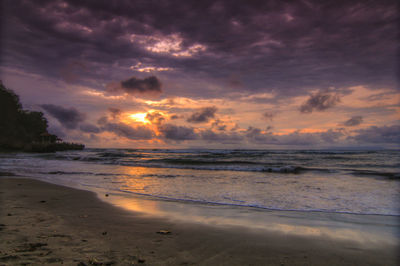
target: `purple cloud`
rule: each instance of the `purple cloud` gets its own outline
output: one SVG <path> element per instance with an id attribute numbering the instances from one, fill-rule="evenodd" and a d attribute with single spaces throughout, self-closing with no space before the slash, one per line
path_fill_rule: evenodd
<path id="1" fill-rule="evenodd" d="M 212 107 L 205 107 L 193 113 L 187 120 L 187 122 L 195 123 L 199 123 L 208 122 L 209 120 L 210 119 L 215 117 L 215 114 L 217 110 L 218 109 L 214 106 L 210 106 Z"/>
<path id="2" fill-rule="evenodd" d="M 357 141 L 355 142 L 362 143 L 372 144 L 381 143 L 385 143 L 400 144 L 400 125 L 393 125 L 391 126 L 384 126 L 380 127 L 374 126 L 364 129 L 360 129 L 355 131 L 357 134 L 354 136 L 348 138 Z"/>
<path id="3" fill-rule="evenodd" d="M 361 116 L 354 116 L 352 117 L 343 123 L 343 125 L 348 127 L 360 125 L 363 121 L 363 117 Z"/>
<path id="4" fill-rule="evenodd" d="M 106 131 L 114 133 L 119 136 L 127 138 L 133 140 L 148 140 L 153 138 L 154 134 L 152 130 L 144 126 L 136 126 L 134 127 L 121 122 L 117 123 L 108 122 L 101 126 L 102 131 Z"/>
<path id="5" fill-rule="evenodd" d="M 182 83 L 187 76 L 200 81 L 218 81 L 221 87 L 230 87 L 230 91 L 275 91 L 281 98 L 306 94 L 310 88 L 341 87 L 364 85 L 373 88 L 385 87 L 396 88 L 397 21 L 397 2 L 392 0 L 369 3 L 360 0 L 342 1 L 298 1 L 289 3 L 276 0 L 260 2 L 239 1 L 234 3 L 227 0 L 197 4 L 191 1 L 166 0 L 162 2 L 150 0 L 139 4 L 135 1 L 125 1 L 116 5 L 109 1 L 84 1 L 70 0 L 59 2 L 43 0 L 39 5 L 28 1 L 16 0 L 4 5 L 2 40 L 2 66 L 39 74 L 49 78 L 62 78 L 64 70 L 70 68 L 72 62 L 77 62 L 85 68 L 74 66 L 73 74 L 79 74 L 79 79 L 72 79 L 78 84 L 91 86 L 100 89 L 112 80 L 121 80 L 132 73 L 130 67 L 142 63 L 153 66 L 176 68 L 176 73 L 163 73 L 164 77 L 177 79 Z M 174 86 L 168 87 L 169 95 L 212 97 L 219 94 L 213 86 L 193 83 L 184 85 L 193 89 L 182 90 Z M 123 87 L 131 92 L 148 91 L 141 81 L 144 77 L 136 77 L 133 81 L 126 80 Z M 229 86 L 225 82 L 232 77 L 240 77 L 240 86 Z M 203 53 L 189 53 L 190 49 L 197 46 L 205 47 Z M 173 53 L 186 52 L 188 56 L 174 56 Z M 150 86 L 155 92 L 159 86 Z"/>
<path id="6" fill-rule="evenodd" d="M 311 95 L 309 99 L 304 103 L 302 104 L 300 108 L 300 112 L 305 113 L 311 113 L 314 111 L 323 111 L 329 108 L 336 106 L 336 104 L 340 102 L 340 96 L 338 93 L 318 92 L 316 93 Z"/>
<path id="7" fill-rule="evenodd" d="M 151 76 L 143 79 L 135 78 L 137 77 L 132 77 L 117 84 L 110 84 L 108 87 L 108 91 L 113 92 L 124 92 L 130 94 L 158 94 L 162 92 L 161 87 L 162 85 L 158 78 L 154 76 Z"/>
<path id="8" fill-rule="evenodd" d="M 197 134 L 195 133 L 193 128 L 189 127 L 182 126 L 178 126 L 171 124 L 163 124 L 158 127 L 158 128 L 163 138 L 178 141 L 189 140 L 193 140 L 198 138 Z"/>
<path id="9" fill-rule="evenodd" d="M 52 116 L 57 119 L 60 124 L 69 129 L 76 129 L 79 123 L 84 121 L 86 117 L 86 115 L 80 112 L 76 109 L 71 107 L 72 108 L 66 108 L 64 107 L 51 104 L 44 104 L 40 105 L 46 112 Z"/>

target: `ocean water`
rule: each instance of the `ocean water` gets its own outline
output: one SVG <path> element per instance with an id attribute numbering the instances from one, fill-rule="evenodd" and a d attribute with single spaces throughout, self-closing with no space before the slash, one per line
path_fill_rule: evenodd
<path id="1" fill-rule="evenodd" d="M 252 207 L 259 210 L 283 210 L 309 212 L 340 213 L 400 216 L 399 198 L 400 194 L 400 152 L 392 150 L 380 151 L 286 150 L 157 150 L 135 149 L 86 149 L 82 151 L 73 151 L 44 154 L 30 154 L 26 153 L 0 154 L 0 172 L 6 172 L 54 183 L 99 192 L 114 193 L 126 197 L 151 197 L 163 201 L 195 202 L 201 204 L 211 203 L 224 206 L 239 206 Z"/>

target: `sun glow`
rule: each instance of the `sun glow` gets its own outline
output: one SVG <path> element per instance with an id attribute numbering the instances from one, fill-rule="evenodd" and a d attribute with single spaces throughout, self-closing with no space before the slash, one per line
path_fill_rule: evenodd
<path id="1" fill-rule="evenodd" d="M 146 117 L 147 113 L 134 113 L 136 114 L 132 114 L 128 116 L 137 122 L 138 122 L 142 123 L 147 124 L 151 122 L 146 119 Z"/>

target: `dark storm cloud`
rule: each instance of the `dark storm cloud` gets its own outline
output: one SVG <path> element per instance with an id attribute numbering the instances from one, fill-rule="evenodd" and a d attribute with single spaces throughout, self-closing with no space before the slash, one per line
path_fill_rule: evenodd
<path id="1" fill-rule="evenodd" d="M 109 85 L 109 91 L 114 92 L 125 92 L 129 94 L 157 94 L 162 92 L 161 87 L 162 85 L 158 78 L 154 76 L 151 76 L 143 79 L 132 77 L 117 84 L 113 84 Z"/>
<path id="2" fill-rule="evenodd" d="M 331 129 L 322 132 L 312 133 L 308 133 L 297 131 L 285 135 L 277 136 L 279 140 L 278 144 L 283 145 L 294 145 L 298 146 L 313 145 L 319 145 L 334 144 L 338 142 L 345 134 L 340 130 L 336 130 Z"/>
<path id="3" fill-rule="evenodd" d="M 256 143 L 262 143 L 266 144 L 277 143 L 278 141 L 273 135 L 271 132 L 264 133 L 258 128 L 253 127 L 249 127 L 246 132 L 245 135 L 247 139 L 251 142 Z"/>
<path id="4" fill-rule="evenodd" d="M 99 130 L 102 132 L 107 131 L 105 132 L 110 132 L 115 134 L 118 136 L 124 137 L 133 140 L 147 140 L 152 139 L 155 135 L 153 131 L 145 126 L 131 126 L 122 122 L 110 122 L 108 118 L 104 116 L 99 119 L 98 119 L 97 123 L 99 126 Z"/>
<path id="5" fill-rule="evenodd" d="M 375 144 L 377 143 L 400 144 L 400 125 L 393 125 L 391 126 L 384 126 L 380 127 L 374 126 L 364 129 L 357 130 L 354 132 L 358 133 L 354 136 L 348 138 L 352 139 L 359 143 Z"/>
<path id="6" fill-rule="evenodd" d="M 160 126 L 159 125 L 158 129 L 163 137 L 167 139 L 178 141 L 189 140 L 193 140 L 198 138 L 197 134 L 195 133 L 193 128 L 189 127 L 182 126 L 178 126 L 171 124 L 164 124 Z"/>
<path id="7" fill-rule="evenodd" d="M 323 111 L 329 108 L 333 107 L 338 103 L 340 102 L 340 95 L 337 93 L 332 93 L 318 92 L 314 94 L 310 96 L 310 97 L 306 102 L 302 104 L 300 108 L 300 112 L 305 113 L 311 113 L 314 111 Z"/>
<path id="8" fill-rule="evenodd" d="M 261 129 L 253 127 L 249 127 L 245 133 L 244 131 L 244 135 L 250 143 L 259 144 L 287 145 L 301 146 L 310 145 L 319 145 L 334 144 L 338 142 L 343 136 L 344 138 L 344 133 L 340 130 L 336 130 L 330 129 L 322 132 L 312 133 L 308 133 L 299 131 L 295 131 L 291 133 L 282 135 L 275 134 L 271 131 L 272 127 L 268 127 L 264 133 Z"/>
<path id="9" fill-rule="evenodd" d="M 301 147 L 302 146 L 314 145 L 319 146 L 339 144 L 346 136 L 341 129 L 331 129 L 321 132 L 309 133 L 298 131 L 282 135 L 274 134 L 268 126 L 266 131 L 250 126 L 246 131 L 236 132 L 217 132 L 210 129 L 202 129 L 195 132 L 193 128 L 189 127 L 172 125 L 173 124 L 165 124 L 158 127 L 158 128 L 163 138 L 176 141 L 191 140 L 201 140 L 212 143 L 227 144 L 241 144 L 246 143 L 258 145 L 297 146 Z"/>
<path id="10" fill-rule="evenodd" d="M 102 130 L 105 131 L 111 132 L 117 135 L 118 136 L 124 137 L 133 140 L 147 140 L 152 139 L 153 135 L 154 135 L 153 131 L 148 128 L 144 126 L 139 126 L 133 127 L 124 123 L 120 123 L 122 122 L 117 123 L 107 122 L 102 126 Z"/>
<path id="11" fill-rule="evenodd" d="M 66 108 L 64 107 L 51 104 L 42 104 L 44 105 L 40 105 L 46 112 L 55 118 L 65 127 L 69 129 L 76 129 L 79 123 L 84 121 L 86 116 L 85 115 L 74 108 Z"/>
<path id="12" fill-rule="evenodd" d="M 200 109 L 192 114 L 187 120 L 187 122 L 195 123 L 199 123 L 208 122 L 209 120 L 210 119 L 215 117 L 215 112 L 216 114 L 217 108 L 214 106 L 210 106 L 212 107 L 205 107 Z"/>
<path id="13" fill-rule="evenodd" d="M 237 133 L 217 133 L 209 129 L 200 132 L 201 139 L 202 139 L 208 142 L 213 142 L 227 144 L 232 144 L 239 143 L 245 138 Z"/>
<path id="14" fill-rule="evenodd" d="M 91 133 L 99 133 L 100 131 L 100 129 L 96 126 L 92 124 L 86 123 L 85 124 L 81 124 L 79 128 L 82 132 Z"/>
<path id="15" fill-rule="evenodd" d="M 85 69 L 73 69 L 73 82 L 87 84 L 99 89 L 112 80 L 120 80 L 131 72 L 129 67 L 140 62 L 152 65 L 177 69 L 175 74 L 163 74 L 178 80 L 185 76 L 203 80 L 220 81 L 221 87 L 229 87 L 230 91 L 241 91 L 274 90 L 283 97 L 306 94 L 309 88 L 340 87 L 363 85 L 374 87 L 396 87 L 397 33 L 398 12 L 396 0 L 370 1 L 355 0 L 345 1 L 240 1 L 180 1 L 176 0 L 158 1 L 122 1 L 116 4 L 112 1 L 37 1 L 8 0 L 4 5 L 2 39 L 2 66 L 40 74 L 48 77 L 61 78 L 66 75 L 60 73 L 71 65 L 71 60 L 76 60 L 85 65 Z M 179 51 L 186 51 L 194 45 L 199 44 L 206 48 L 203 52 L 194 53 L 186 57 L 173 56 L 171 52 L 155 52 L 147 48 L 159 39 L 171 38 L 174 33 L 181 38 Z M 211 89 L 200 89 L 200 85 L 192 84 L 190 90 L 178 90 L 181 94 L 205 97 L 218 96 L 218 91 Z M 239 86 L 226 85 L 231 76 L 240 77 Z M 174 93 L 175 87 L 169 90 L 170 95 Z M 76 73 L 80 75 L 85 78 L 77 78 Z"/>
<path id="16" fill-rule="evenodd" d="M 348 127 L 360 125 L 363 121 L 363 117 L 361 116 L 354 116 L 352 117 L 343 123 L 343 125 Z"/>

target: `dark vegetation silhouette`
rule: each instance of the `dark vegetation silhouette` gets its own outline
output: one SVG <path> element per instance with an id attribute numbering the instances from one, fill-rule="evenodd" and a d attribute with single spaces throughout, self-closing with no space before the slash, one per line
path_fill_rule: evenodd
<path id="1" fill-rule="evenodd" d="M 56 135 L 49 134 L 47 130 L 48 126 L 48 123 L 42 112 L 23 110 L 22 106 L 17 95 L 11 90 L 6 88 L 0 80 L 0 150 L 5 151 L 15 151 L 42 152 L 51 152 L 65 150 L 77 149 L 79 150 L 84 148 L 84 145 L 80 144 L 62 142 Z"/>

